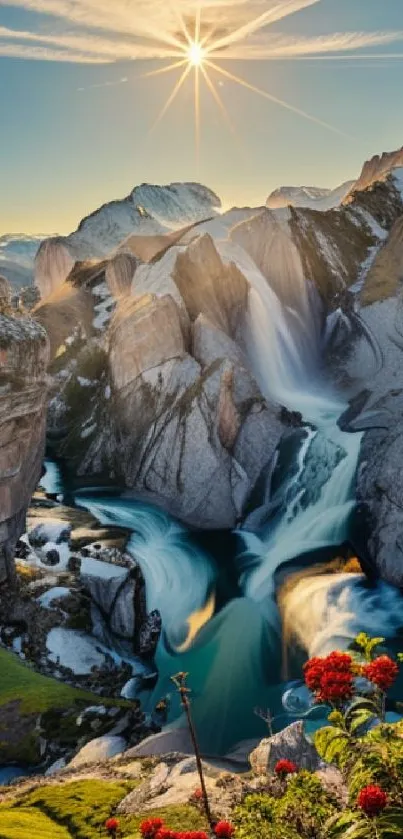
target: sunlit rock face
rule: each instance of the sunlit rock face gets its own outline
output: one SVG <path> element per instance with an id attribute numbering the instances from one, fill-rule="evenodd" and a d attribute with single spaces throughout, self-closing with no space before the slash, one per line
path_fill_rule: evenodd
<path id="1" fill-rule="evenodd" d="M 403 215 L 395 223 L 384 245 L 379 251 L 367 275 L 364 287 L 359 298 L 364 307 L 396 295 L 403 273 Z"/>
<path id="2" fill-rule="evenodd" d="M 129 294 L 135 273 L 139 264 L 139 260 L 131 252 L 122 251 L 112 258 L 109 262 L 106 268 L 105 277 L 110 293 L 117 298 Z"/>
<path id="3" fill-rule="evenodd" d="M 35 283 L 39 290 L 42 299 L 46 298 L 53 292 L 60 287 L 71 271 L 75 263 L 79 257 L 62 237 L 45 240 L 39 249 L 35 262 Z"/>
<path id="4" fill-rule="evenodd" d="M 35 281 L 43 299 L 58 288 L 66 280 L 76 261 L 99 260 L 114 254 L 121 247 L 143 261 L 149 261 L 172 244 L 179 235 L 175 232 L 216 215 L 221 203 L 219 198 L 208 188 L 194 183 L 175 183 L 168 186 L 156 186 L 144 184 L 134 189 L 126 198 L 109 202 L 82 220 L 76 231 L 68 236 L 59 236 L 46 240 L 41 244 L 35 260 Z"/>
<path id="5" fill-rule="evenodd" d="M 367 188 L 377 181 L 381 180 L 395 168 L 403 166 L 403 147 L 393 152 L 386 152 L 381 155 L 376 155 L 364 164 L 362 171 L 359 178 L 352 186 L 352 191 L 363 190 Z"/>
<path id="6" fill-rule="evenodd" d="M 163 200 L 152 220 L 149 207 L 137 207 L 136 213 L 119 203 L 82 222 L 75 241 L 90 244 L 102 228 L 102 258 L 77 261 L 66 279 L 37 308 L 35 313 L 48 332 L 51 344 L 53 381 L 49 412 L 49 438 L 74 480 L 109 481 L 162 505 L 190 525 L 209 528 L 234 526 L 252 513 L 259 493 L 270 503 L 271 478 L 281 444 L 290 432 L 280 406 L 292 404 L 293 389 L 307 377 L 316 375 L 326 331 L 339 337 L 339 356 L 328 354 L 329 367 L 355 391 L 353 363 L 356 359 L 360 377 L 372 376 L 372 349 L 365 368 L 358 355 L 368 351 L 368 328 L 353 308 L 354 287 L 362 286 L 380 247 L 403 210 L 403 200 L 394 175 L 389 175 L 363 192 L 354 192 L 338 209 L 323 212 L 298 207 L 233 214 L 234 226 L 224 224 L 222 218 L 174 231 L 166 223 L 176 215 L 183 225 L 191 216 L 186 200 L 178 216 L 177 195 L 172 205 Z M 124 229 L 124 239 L 105 254 L 115 236 Z M 258 318 L 261 308 L 268 313 L 267 321 Z M 251 329 L 259 340 L 250 343 Z M 199 216 L 207 209 L 203 198 Z M 154 199 L 154 190 L 143 194 Z"/>
<path id="7" fill-rule="evenodd" d="M 174 300 L 168 295 L 157 297 L 153 295 L 144 295 L 122 301 L 116 311 L 110 329 L 110 367 L 113 384 L 120 391 L 144 372 L 151 370 L 170 360 L 183 357 L 185 353 L 185 344 L 178 309 Z"/>
<path id="8" fill-rule="evenodd" d="M 0 529 L 0 582 L 14 577 L 14 551 L 16 543 L 24 529 L 26 512 L 33 491 L 39 480 L 45 448 L 47 392 L 46 370 L 49 358 L 48 340 L 45 331 L 31 319 L 8 317 L 0 314 Z"/>
<path id="9" fill-rule="evenodd" d="M 124 251 L 100 263 L 78 263 L 64 283 L 37 307 L 35 314 L 48 331 L 51 344 L 53 381 L 49 411 L 49 436 L 57 454 L 64 458 L 73 475 L 112 479 L 168 509 L 189 525 L 210 528 L 232 527 L 241 520 L 257 480 L 269 482 L 284 429 L 277 408 L 269 406 L 262 397 L 237 340 L 248 303 L 249 282 L 239 268 L 222 260 L 210 236 L 195 235 L 188 245 L 175 244 L 147 265 Z"/>
<path id="10" fill-rule="evenodd" d="M 306 285 L 301 256 L 293 239 L 290 223 L 291 215 L 287 209 L 276 213 L 266 209 L 252 219 L 239 224 L 231 232 L 231 239 L 242 247 L 251 257 L 281 301 L 286 304 L 299 308 L 305 292 Z"/>
<path id="11" fill-rule="evenodd" d="M 224 264 L 219 255 L 211 237 L 207 234 L 198 238 L 185 249 L 177 258 L 173 274 L 174 280 L 184 301 L 191 320 L 195 320 L 201 312 L 208 317 L 212 323 L 223 330 L 228 335 L 234 337 L 246 308 L 249 286 L 245 277 L 234 263 Z"/>

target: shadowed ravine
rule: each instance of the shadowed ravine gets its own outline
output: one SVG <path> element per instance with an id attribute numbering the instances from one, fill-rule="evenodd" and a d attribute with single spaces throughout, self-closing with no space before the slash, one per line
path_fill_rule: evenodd
<path id="1" fill-rule="evenodd" d="M 300 413 L 309 426 L 304 429 L 299 453 L 291 475 L 278 473 L 280 503 L 258 534 L 239 530 L 239 555 L 232 558 L 232 573 L 241 595 L 226 594 L 221 564 L 199 547 L 195 537 L 161 510 L 124 498 L 78 492 L 76 502 L 90 510 L 101 522 L 120 524 L 133 530 L 128 549 L 141 565 L 146 584 L 148 608 L 160 610 L 164 632 L 157 651 L 158 685 L 149 700 L 150 708 L 164 695 L 171 694 L 170 723 L 177 724 L 181 711 L 172 691 L 171 676 L 181 670 L 189 672 L 193 695 L 193 709 L 203 751 L 210 754 L 226 753 L 239 740 L 261 735 L 265 725 L 253 714 L 254 707 L 270 707 L 282 725 L 292 718 L 285 715 L 281 700 L 287 687 L 281 677 L 283 642 L 282 620 L 278 609 L 276 572 L 282 566 L 282 581 L 298 570 L 298 558 L 304 555 L 304 563 L 317 550 L 340 545 L 347 540 L 354 507 L 354 478 L 360 449 L 361 435 L 342 433 L 336 422 L 346 406 L 328 387 L 321 370 L 323 318 L 318 298 L 299 275 L 293 291 L 291 308 L 287 299 L 282 302 L 258 272 L 252 272 L 249 265 L 248 276 L 253 286 L 245 326 L 245 343 L 250 366 L 266 399 Z M 384 583 L 371 588 L 360 574 L 333 573 L 310 576 L 307 570 L 282 598 L 281 607 L 287 630 L 287 639 L 309 654 L 347 646 L 358 630 L 363 629 L 392 638 L 401 622 L 401 594 Z M 220 593 L 216 613 L 211 617 L 218 589 Z"/>

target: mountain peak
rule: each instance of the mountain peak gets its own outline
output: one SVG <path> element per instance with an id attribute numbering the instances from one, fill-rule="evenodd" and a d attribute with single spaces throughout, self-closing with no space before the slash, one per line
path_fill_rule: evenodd
<path id="1" fill-rule="evenodd" d="M 308 186 L 283 186 L 273 191 L 268 198 L 266 202 L 266 206 L 271 209 L 275 209 L 290 206 L 307 208 L 325 211 L 339 206 L 350 190 L 353 182 L 349 181 L 342 184 L 338 187 L 334 189 Z"/>

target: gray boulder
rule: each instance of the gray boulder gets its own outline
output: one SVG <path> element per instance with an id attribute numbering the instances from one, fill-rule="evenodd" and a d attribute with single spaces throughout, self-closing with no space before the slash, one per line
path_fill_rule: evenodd
<path id="1" fill-rule="evenodd" d="M 306 736 L 303 721 L 297 721 L 272 737 L 262 740 L 256 749 L 250 754 L 250 762 L 253 772 L 258 775 L 263 775 L 272 773 L 278 761 L 284 759 L 292 761 L 298 768 L 316 771 L 322 763 L 315 748 Z"/>

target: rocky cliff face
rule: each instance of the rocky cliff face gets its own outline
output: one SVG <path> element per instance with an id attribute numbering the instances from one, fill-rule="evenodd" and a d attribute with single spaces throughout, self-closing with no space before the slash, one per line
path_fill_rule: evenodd
<path id="1" fill-rule="evenodd" d="M 359 191 L 367 188 L 377 181 L 381 180 L 395 168 L 403 166 L 403 147 L 393 152 L 386 152 L 381 155 L 376 155 L 364 164 L 362 171 L 358 179 L 352 186 L 352 191 Z"/>
<path id="2" fill-rule="evenodd" d="M 354 189 L 340 207 L 323 212 L 301 207 L 226 214 L 234 224 L 224 217 L 175 233 L 160 230 L 148 236 L 131 233 L 108 258 L 76 262 L 66 281 L 62 281 L 64 270 L 55 267 L 57 287 L 37 308 L 35 314 L 50 336 L 54 382 L 49 414 L 49 440 L 80 481 L 108 479 L 163 506 L 190 525 L 213 528 L 234 526 L 250 513 L 256 487 L 263 488 L 263 497 L 270 500 L 270 481 L 280 448 L 290 431 L 280 407 L 264 400 L 253 376 L 244 343 L 245 321 L 255 271 L 268 282 L 286 308 L 299 310 L 298 303 L 307 293 L 321 296 L 322 306 L 317 307 L 319 340 L 326 323 L 331 335 L 332 367 L 354 395 L 369 384 L 375 403 L 396 388 L 398 366 L 386 364 L 375 383 L 373 363 L 380 360 L 376 342 L 384 342 L 384 354 L 395 353 L 399 330 L 392 302 L 386 318 L 394 317 L 393 332 L 376 336 L 384 312 L 368 306 L 357 312 L 357 296 L 361 291 L 361 304 L 390 305 L 377 299 L 378 289 L 395 300 L 399 286 L 402 198 L 401 177 L 389 159 L 382 167 L 382 179 L 362 190 Z M 142 218 L 149 219 L 148 211 L 136 207 Z M 359 498 L 368 499 L 371 491 L 365 488 Z"/>
<path id="3" fill-rule="evenodd" d="M 49 358 L 48 340 L 45 332 L 39 324 L 27 318 L 15 318 L 0 313 L 0 582 L 14 577 L 14 551 L 16 543 L 24 528 L 26 511 L 33 491 L 39 479 L 44 453 L 46 430 L 47 384 L 46 371 Z"/>
<path id="4" fill-rule="evenodd" d="M 209 235 L 197 236 L 188 245 L 175 244 L 147 265 L 136 262 L 131 294 L 127 289 L 127 266 L 112 260 L 94 265 L 78 264 L 66 283 L 37 307 L 35 314 L 48 331 L 52 349 L 54 382 L 49 412 L 49 437 L 58 453 L 81 479 L 109 478 L 159 503 L 190 525 L 206 527 L 231 527 L 242 519 L 258 479 L 269 482 L 284 429 L 277 409 L 266 404 L 249 370 L 239 340 L 249 292 L 249 282 L 237 266 L 222 259 Z M 121 294 L 120 270 L 127 290 Z"/>
<path id="5" fill-rule="evenodd" d="M 356 395 L 345 423 L 349 429 L 365 432 L 361 450 L 360 464 L 357 475 L 357 494 L 367 526 L 367 543 L 369 558 L 373 566 L 383 578 L 398 586 L 403 586 L 403 483 L 401 471 L 403 430 L 402 413 L 403 315 L 403 243 L 402 214 L 395 223 L 364 276 L 356 307 L 361 329 L 353 330 L 347 349 L 339 363 L 348 377 L 352 393 Z M 402 169 L 396 169 L 389 178 L 397 195 L 401 195 Z"/>

